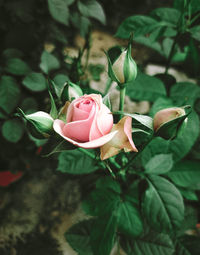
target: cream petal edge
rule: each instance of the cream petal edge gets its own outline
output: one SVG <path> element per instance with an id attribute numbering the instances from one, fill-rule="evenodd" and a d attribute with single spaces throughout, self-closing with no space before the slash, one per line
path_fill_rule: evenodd
<path id="1" fill-rule="evenodd" d="M 54 122 L 53 127 L 56 133 L 57 133 L 66 140 L 71 143 L 79 147 L 88 149 L 92 148 L 96 148 L 100 147 L 108 142 L 115 136 L 118 131 L 118 130 L 111 132 L 110 133 L 99 138 L 91 141 L 90 142 L 80 143 L 73 140 L 63 135 L 62 130 L 62 129 L 65 124 L 63 121 L 56 119 Z"/>

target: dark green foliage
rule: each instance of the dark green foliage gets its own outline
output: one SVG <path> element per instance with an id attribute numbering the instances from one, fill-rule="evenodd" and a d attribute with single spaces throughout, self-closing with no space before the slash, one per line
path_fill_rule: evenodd
<path id="1" fill-rule="evenodd" d="M 174 251 L 174 247 L 172 241 L 168 235 L 161 233 L 157 233 L 151 230 L 146 230 L 142 236 L 141 234 L 141 237 L 134 239 L 122 239 L 120 243 L 125 251 L 129 255 L 135 254 L 140 255 L 172 255 Z"/>
<path id="2" fill-rule="evenodd" d="M 60 153 L 59 158 L 57 170 L 58 170 L 64 173 L 77 174 L 84 174 L 93 172 L 97 170 L 96 163 L 96 161 L 91 159 L 90 157 L 84 154 L 78 150 L 74 150 L 70 151 L 69 150 Z"/>

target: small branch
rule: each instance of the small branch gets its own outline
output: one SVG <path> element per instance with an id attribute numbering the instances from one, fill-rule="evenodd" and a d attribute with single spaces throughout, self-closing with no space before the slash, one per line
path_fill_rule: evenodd
<path id="1" fill-rule="evenodd" d="M 174 39 L 170 52 L 168 57 L 166 65 L 165 74 L 168 74 L 168 70 L 171 64 L 172 59 L 174 54 L 175 47 L 177 43 L 179 35 L 178 33 Z"/>
<path id="2" fill-rule="evenodd" d="M 78 150 L 82 152 L 88 156 L 93 159 L 96 159 L 96 156 L 92 153 L 87 150 L 84 149 L 79 147 Z"/>

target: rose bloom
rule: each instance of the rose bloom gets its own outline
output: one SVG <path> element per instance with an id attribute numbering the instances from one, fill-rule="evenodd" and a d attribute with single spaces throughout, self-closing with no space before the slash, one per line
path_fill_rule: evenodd
<path id="1" fill-rule="evenodd" d="M 108 107 L 103 104 L 102 98 L 100 94 L 91 94 L 82 96 L 76 99 L 70 104 L 67 102 L 62 111 L 62 114 L 66 115 L 66 122 L 59 119 L 56 119 L 53 126 L 54 130 L 67 141 L 79 147 L 88 149 L 91 148 L 97 148 L 107 144 L 107 147 L 101 153 L 101 158 L 104 159 L 116 155 L 123 147 L 125 150 L 123 143 L 127 146 L 127 141 L 130 141 L 131 145 L 128 151 L 132 150 L 137 151 L 132 140 L 131 128 L 128 128 L 127 125 L 131 127 L 132 120 L 129 116 L 125 118 L 130 118 L 129 122 L 125 121 L 126 125 L 118 125 L 123 128 L 124 137 L 122 134 L 123 140 L 120 144 L 119 137 L 120 129 L 114 128 L 113 121 L 113 117 Z M 111 152 L 107 153 L 111 146 L 112 147 L 116 145 L 118 150 L 114 150 L 114 154 Z M 109 147 L 109 142 L 112 144 Z"/>

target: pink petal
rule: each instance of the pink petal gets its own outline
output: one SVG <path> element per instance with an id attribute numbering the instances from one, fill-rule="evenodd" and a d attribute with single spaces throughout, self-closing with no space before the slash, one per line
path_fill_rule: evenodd
<path id="1" fill-rule="evenodd" d="M 57 119 L 57 120 L 54 121 L 53 127 L 55 131 L 56 132 L 62 137 L 69 142 L 79 147 L 88 149 L 92 148 L 96 148 L 100 147 L 110 141 L 115 135 L 118 131 L 117 130 L 110 133 L 97 139 L 87 142 L 81 143 L 73 140 L 68 137 L 65 136 L 63 132 L 63 128 L 65 125 L 66 124 L 62 121 Z"/>
<path id="2" fill-rule="evenodd" d="M 91 111 L 89 116 L 90 117 L 84 120 L 75 121 L 65 124 L 65 126 L 63 128 L 63 132 L 66 137 L 84 142 L 87 141 L 89 141 L 89 137 L 91 126 L 94 120 L 96 109 L 95 111 L 95 106 Z"/>

